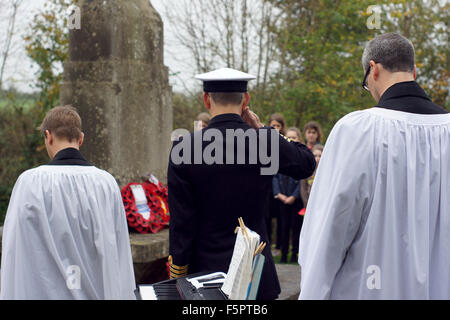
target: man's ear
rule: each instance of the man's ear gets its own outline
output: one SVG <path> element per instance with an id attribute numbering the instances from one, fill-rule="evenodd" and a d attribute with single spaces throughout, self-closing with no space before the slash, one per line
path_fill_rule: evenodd
<path id="1" fill-rule="evenodd" d="M 84 137 L 85 137 L 84 133 L 82 131 L 80 138 L 78 142 L 79 147 L 81 147 L 84 141 Z"/>
<path id="2" fill-rule="evenodd" d="M 250 99 L 250 95 L 247 91 L 244 95 L 244 97 L 242 105 L 242 110 L 243 110 L 248 106 Z"/>
<path id="3" fill-rule="evenodd" d="M 211 109 L 211 98 L 209 94 L 205 92 L 203 95 L 204 104 L 206 109 L 209 110 Z"/>
<path id="4" fill-rule="evenodd" d="M 373 71 L 373 76 L 374 80 L 377 80 L 380 74 L 380 64 L 376 64 L 372 59 L 370 62 L 370 66 L 372 67 Z"/>
<path id="5" fill-rule="evenodd" d="M 45 133 L 45 139 L 49 145 L 52 145 L 54 140 L 53 136 L 49 130 L 45 130 L 44 135 Z"/>
<path id="6" fill-rule="evenodd" d="M 417 74 L 416 65 L 414 65 L 414 69 L 413 76 L 414 80 L 416 80 Z"/>

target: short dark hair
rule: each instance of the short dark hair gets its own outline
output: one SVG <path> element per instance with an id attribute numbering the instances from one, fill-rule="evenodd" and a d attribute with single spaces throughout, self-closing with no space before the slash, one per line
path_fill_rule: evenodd
<path id="1" fill-rule="evenodd" d="M 284 135 L 285 133 L 285 121 L 283 115 L 282 115 L 279 113 L 273 113 L 275 114 L 271 114 L 269 118 L 269 127 L 272 121 L 274 121 L 279 122 L 282 126 L 280 133 Z"/>
<path id="2" fill-rule="evenodd" d="M 318 135 L 317 142 L 319 142 L 320 144 L 322 137 L 322 131 L 321 127 L 318 123 L 314 121 L 310 121 L 304 126 L 303 133 L 307 133 L 305 132 L 309 129 L 312 129 L 316 131 Z"/>
<path id="3" fill-rule="evenodd" d="M 45 131 L 47 130 L 60 139 L 65 139 L 70 142 L 79 140 L 81 138 L 82 130 L 82 122 L 80 117 L 76 109 L 70 105 L 66 105 L 53 108 L 47 113 L 42 123 L 38 128 L 45 137 Z"/>
<path id="4" fill-rule="evenodd" d="M 243 102 L 244 98 L 244 93 L 238 92 L 211 92 L 209 94 L 212 99 L 216 104 L 223 105 L 239 105 Z"/>
<path id="5" fill-rule="evenodd" d="M 415 58 L 415 54 L 413 45 L 410 40 L 397 33 L 388 33 L 386 34 L 379 35 L 367 43 L 362 58 L 363 67 L 365 72 L 368 70 L 371 60 L 381 64 L 385 69 L 391 72 L 407 72 L 414 73 Z"/>

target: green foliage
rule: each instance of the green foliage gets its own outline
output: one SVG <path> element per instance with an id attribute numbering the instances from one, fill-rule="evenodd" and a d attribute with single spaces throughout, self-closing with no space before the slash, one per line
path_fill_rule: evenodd
<path id="1" fill-rule="evenodd" d="M 450 110 L 449 96 L 448 31 L 450 3 L 438 0 L 416 0 L 376 1 L 382 7 L 381 30 L 367 28 L 367 20 L 371 14 L 366 9 L 375 3 L 368 0 L 353 1 L 347 0 L 261 0 L 276 6 L 278 15 L 269 29 L 278 51 L 267 59 L 275 60 L 277 67 L 272 74 L 269 82 L 251 88 L 250 106 L 266 124 L 270 113 L 279 112 L 285 116 L 287 125 L 302 128 L 305 123 L 312 120 L 318 121 L 322 126 L 326 138 L 337 120 L 349 112 L 369 107 L 375 104 L 370 95 L 361 88 L 364 72 L 360 62 L 365 43 L 379 33 L 399 31 L 415 44 L 418 75 L 417 79 L 434 101 Z M 67 11 L 70 5 L 77 2 L 68 0 L 47 0 L 44 11 L 35 16 L 25 40 L 28 54 L 39 67 L 37 88 L 41 91 L 38 96 L 25 96 L 12 92 L 0 93 L 0 153 L 7 156 L 0 159 L 0 225 L 3 220 L 13 185 L 20 173 L 39 164 L 45 163 L 47 158 L 42 138 L 36 129 L 46 112 L 59 103 L 59 84 L 62 79 L 62 63 L 68 59 L 68 46 Z M 193 95 L 174 93 L 174 128 L 193 129 L 193 122 L 198 114 L 204 110 L 200 93 Z"/>
<path id="2" fill-rule="evenodd" d="M 370 1 L 341 1 L 323 0 L 319 1 L 305 0 L 288 0 L 286 1 L 270 1 L 280 9 L 282 18 L 272 28 L 277 43 L 280 68 L 273 78 L 272 96 L 270 100 L 272 110 L 262 116 L 266 119 L 271 112 L 279 112 L 284 115 L 288 126 L 295 126 L 301 129 L 308 121 L 315 120 L 322 125 L 326 137 L 336 121 L 345 114 L 372 105 L 371 98 L 361 87 L 361 82 L 364 75 L 361 65 L 362 44 L 371 36 L 366 24 L 366 18 L 361 14 L 361 10 L 370 6 Z"/>
<path id="3" fill-rule="evenodd" d="M 192 132 L 194 128 L 194 122 L 196 119 L 198 114 L 202 112 L 206 112 L 203 105 L 203 101 L 201 99 L 203 93 L 198 93 L 190 96 L 179 93 L 174 93 L 173 98 L 173 117 L 174 115 L 173 128 L 176 129 L 182 128 Z"/>
<path id="4" fill-rule="evenodd" d="M 414 0 L 404 1 L 389 2 L 383 8 L 385 13 L 384 18 L 385 23 L 382 24 L 382 32 L 399 32 L 412 41 L 415 47 L 417 74 L 417 81 L 425 90 L 434 102 L 450 110 L 449 87 L 450 72 L 449 63 L 450 49 L 449 42 L 450 2 L 437 0 Z"/>
<path id="5" fill-rule="evenodd" d="M 310 120 L 318 121 L 323 127 L 326 137 L 339 118 L 352 111 L 370 107 L 375 104 L 370 94 L 360 87 L 364 74 L 360 59 L 366 42 L 380 33 L 397 31 L 410 38 L 416 47 L 419 76 L 418 80 L 437 103 L 444 105 L 448 98 L 448 64 L 447 59 L 449 46 L 442 28 L 436 28 L 438 24 L 445 26 L 444 22 L 448 20 L 448 10 L 444 10 L 443 5 L 438 6 L 438 1 L 428 1 L 435 7 L 425 9 L 421 1 L 379 1 L 383 11 L 381 17 L 381 30 L 367 28 L 367 20 L 370 15 L 366 10 L 374 1 L 296 0 L 268 0 L 279 8 L 282 17 L 272 29 L 277 40 L 280 69 L 273 78 L 271 99 L 265 100 L 272 112 L 281 112 L 286 118 L 288 125 L 301 127 Z M 267 117 L 267 108 L 262 107 L 263 117 Z M 405 16 L 410 19 L 407 25 Z"/>
<path id="6" fill-rule="evenodd" d="M 40 114 L 35 106 L 37 98 L 35 95 L 18 94 L 14 92 L 0 92 L 0 133 L 0 152 L 2 156 L 0 159 L 0 225 L 3 222 L 13 187 L 18 176 L 24 171 L 45 162 L 48 159 L 44 148 L 42 144 L 42 138 L 36 129 L 40 120 Z"/>
<path id="7" fill-rule="evenodd" d="M 62 79 L 62 63 L 68 59 L 68 40 L 69 34 L 67 26 L 67 20 L 62 18 L 67 16 L 68 7 L 73 3 L 69 0 L 50 0 L 45 3 L 45 10 L 36 15 L 30 29 L 30 33 L 25 37 L 26 45 L 26 49 L 29 56 L 39 67 L 37 88 L 40 89 L 40 97 L 38 103 L 43 114 L 59 103 L 59 84 Z"/>
<path id="8" fill-rule="evenodd" d="M 250 106 L 267 125 L 270 114 L 278 112 L 284 115 L 288 126 L 295 126 L 301 129 L 308 121 L 315 120 L 321 124 L 326 138 L 337 120 L 347 113 L 374 106 L 375 102 L 369 93 L 362 89 L 361 85 L 364 75 L 361 58 L 366 43 L 380 33 L 398 32 L 404 35 L 412 41 L 416 50 L 417 80 L 435 102 L 450 110 L 449 91 L 449 70 L 448 59 L 450 47 L 448 43 L 449 3 L 441 0 L 416 0 L 376 1 L 362 0 L 358 1 L 346 0 L 261 0 L 276 7 L 277 16 L 269 29 L 276 44 L 277 50 L 269 59 L 277 61 L 277 67 L 272 74 L 270 81 L 250 88 L 251 97 Z M 381 29 L 368 29 L 367 22 L 373 12 L 367 12 L 370 5 L 378 5 L 381 9 Z M 182 107 L 184 111 L 175 116 L 178 122 L 191 121 L 193 112 L 189 112 L 190 104 L 186 103 Z M 179 97 L 180 101 L 198 101 L 199 97 Z"/>
<path id="9" fill-rule="evenodd" d="M 0 224 L 3 223 L 4 218 L 14 184 L 20 174 L 26 170 L 47 162 L 48 158 L 44 144 L 44 140 L 37 128 L 48 110 L 59 104 L 59 84 L 62 79 L 62 63 L 68 59 L 68 46 L 67 11 L 72 2 L 68 0 L 47 0 L 43 11 L 35 16 L 30 26 L 29 34 L 24 38 L 28 55 L 39 67 L 37 75 L 37 88 L 40 94 L 30 96 L 25 98 L 16 92 L 0 93 L 0 153 L 7 156 L 1 158 L 0 163 Z"/>

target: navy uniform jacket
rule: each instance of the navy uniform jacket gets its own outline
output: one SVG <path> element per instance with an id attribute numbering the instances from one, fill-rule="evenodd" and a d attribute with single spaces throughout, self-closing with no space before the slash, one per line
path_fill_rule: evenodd
<path id="1" fill-rule="evenodd" d="M 188 270 L 189 274 L 204 271 L 221 271 L 226 273 L 230 264 L 236 237 L 234 231 L 238 224 L 238 217 L 242 217 L 246 226 L 261 235 L 261 241 L 268 242 L 265 220 L 268 208 L 266 204 L 271 188 L 273 175 L 260 175 L 261 163 L 255 164 L 174 164 L 171 158 L 168 168 L 168 199 L 170 215 L 170 252 L 174 265 L 181 266 L 189 265 Z M 279 172 L 291 176 L 297 180 L 311 176 L 315 168 L 315 158 L 305 145 L 297 142 L 291 142 L 277 133 L 276 137 L 279 141 Z M 261 300 L 276 299 L 281 291 L 269 245 L 262 253 L 266 258 L 257 299 Z M 225 129 L 255 130 L 245 123 L 238 114 L 224 114 L 214 117 L 206 128 L 202 130 L 203 135 L 213 128 L 220 130 L 225 138 Z M 192 154 L 194 149 L 194 134 L 183 137 L 191 140 Z M 272 128 L 263 127 L 269 136 Z M 203 151 L 210 142 L 203 142 Z M 248 142 L 245 147 L 247 153 L 249 148 Z M 174 143 L 175 147 L 181 140 Z"/>

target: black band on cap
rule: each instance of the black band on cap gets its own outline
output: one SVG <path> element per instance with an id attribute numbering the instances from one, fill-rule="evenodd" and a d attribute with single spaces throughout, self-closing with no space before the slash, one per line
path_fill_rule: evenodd
<path id="1" fill-rule="evenodd" d="M 243 92 L 241 93 L 247 92 L 247 87 L 248 81 L 205 81 L 204 84 L 204 92 Z"/>

